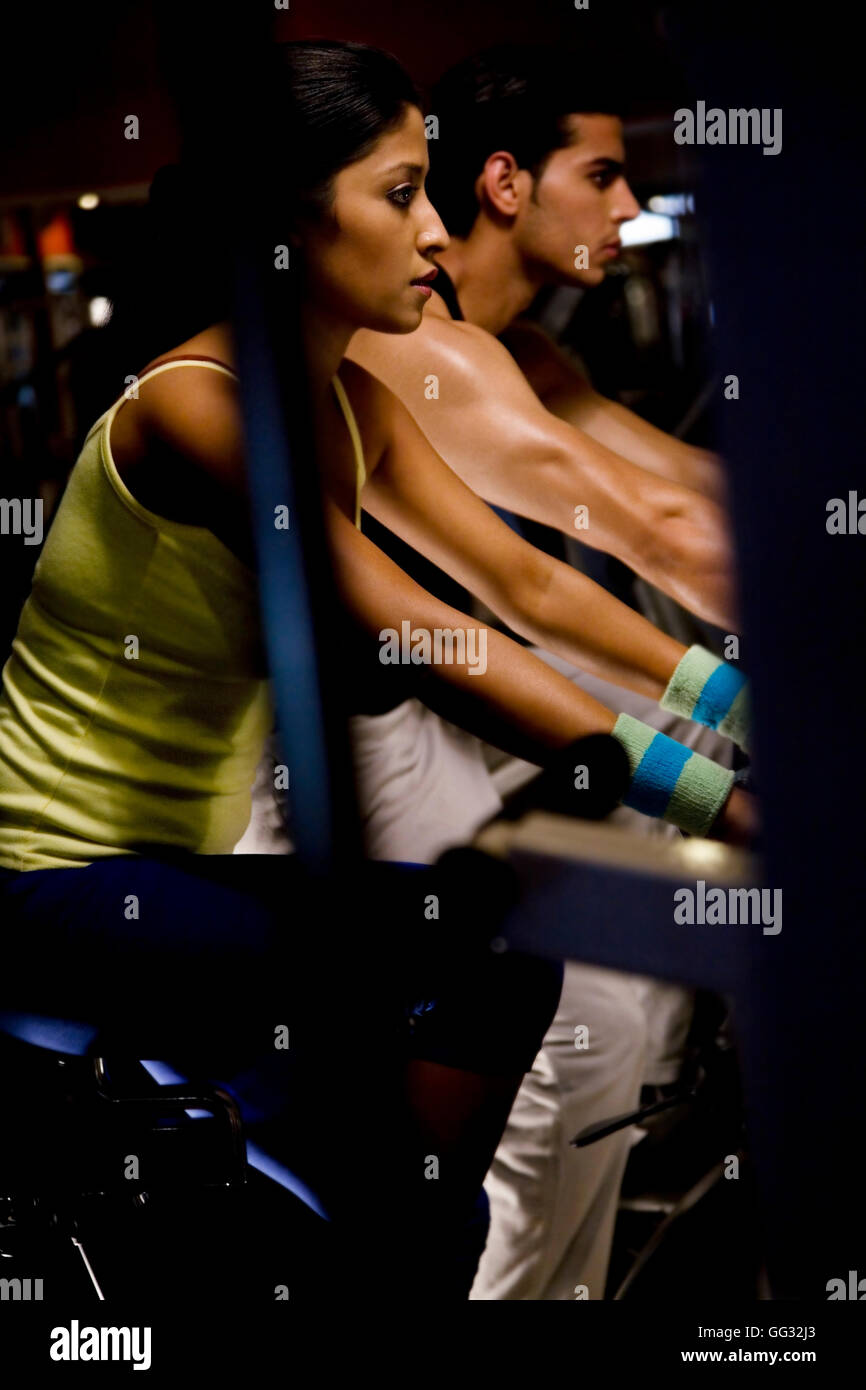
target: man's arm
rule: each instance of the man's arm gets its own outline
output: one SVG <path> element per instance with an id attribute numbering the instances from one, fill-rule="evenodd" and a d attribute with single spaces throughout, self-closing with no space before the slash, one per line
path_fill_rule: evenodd
<path id="1" fill-rule="evenodd" d="M 515 534 L 439 457 L 402 402 L 378 380 L 355 366 L 343 373 L 365 436 L 383 440 L 381 453 L 368 459 L 368 476 L 362 497 L 364 509 L 486 603 L 513 631 L 580 668 L 659 700 L 687 649 L 570 565 L 559 563 Z"/>
<path id="2" fill-rule="evenodd" d="M 660 476 L 698 492 L 723 505 L 727 502 L 727 483 L 723 463 L 709 451 L 688 445 L 650 424 L 628 409 L 598 393 L 570 359 L 541 328 L 528 322 L 516 322 L 502 336 L 502 340 L 546 408 L 559 418 L 581 430 L 623 457 Z"/>
<path id="3" fill-rule="evenodd" d="M 737 630 L 732 578 L 732 558 L 724 511 L 708 499 L 627 460 L 545 408 L 504 346 L 483 329 L 426 314 L 417 332 L 399 336 L 360 331 L 352 340 L 347 354 L 388 386 L 403 402 L 437 452 L 468 486 L 488 501 L 555 528 L 615 557 L 703 619 L 727 630 Z M 586 529 L 577 529 L 575 522 L 588 520 Z"/>

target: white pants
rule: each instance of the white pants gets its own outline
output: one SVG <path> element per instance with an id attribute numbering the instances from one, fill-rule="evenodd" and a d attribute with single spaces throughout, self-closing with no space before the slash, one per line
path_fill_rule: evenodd
<path id="1" fill-rule="evenodd" d="M 525 1076 L 485 1183 L 491 1210 L 490 1232 L 471 1294 L 471 1299 L 574 1299 L 576 1286 L 585 1285 L 590 1298 L 603 1298 L 621 1180 L 634 1131 L 625 1130 L 578 1151 L 567 1142 L 589 1124 L 638 1107 L 641 1085 L 676 1081 L 692 1011 L 692 995 L 680 986 L 576 963 L 567 963 L 560 1007 L 530 1073 Z M 353 717 L 350 725 L 368 855 L 378 859 L 433 862 L 446 848 L 469 841 L 481 825 L 502 807 L 500 791 L 510 792 L 539 771 L 534 765 L 508 758 L 491 774 L 481 743 L 412 699 L 384 715 Z M 651 700 L 574 669 L 561 659 L 539 650 L 535 653 L 611 709 L 627 712 L 729 767 L 732 746 L 713 732 L 664 712 Z M 262 761 L 253 794 L 253 815 L 236 853 L 286 852 L 291 848 L 272 793 L 273 754 L 269 748 Z M 642 834 L 678 837 L 677 828 L 620 807 L 611 818 Z M 575 1048 L 575 1027 L 587 1026 L 588 1047 Z"/>

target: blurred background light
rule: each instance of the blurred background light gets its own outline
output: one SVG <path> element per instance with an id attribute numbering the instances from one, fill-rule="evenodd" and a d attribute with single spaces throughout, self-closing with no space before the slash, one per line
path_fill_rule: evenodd
<path id="1" fill-rule="evenodd" d="M 639 215 L 631 221 L 623 224 L 620 229 L 620 238 L 624 247 L 635 246 L 675 239 L 680 232 L 676 218 L 651 212 L 642 211 Z"/>
<path id="2" fill-rule="evenodd" d="M 660 214 L 675 218 L 694 212 L 694 196 L 689 193 L 678 193 L 674 194 L 654 195 L 649 198 L 647 206 L 652 213 Z"/>
<path id="3" fill-rule="evenodd" d="M 89 300 L 88 309 L 89 323 L 94 327 L 103 327 L 109 322 L 112 312 L 112 302 L 105 296 L 96 296 Z"/>

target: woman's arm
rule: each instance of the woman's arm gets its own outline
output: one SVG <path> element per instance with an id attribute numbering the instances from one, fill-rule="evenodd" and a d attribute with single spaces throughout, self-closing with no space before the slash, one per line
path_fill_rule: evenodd
<path id="1" fill-rule="evenodd" d="M 517 755 L 543 765 L 548 754 L 591 732 L 610 732 L 616 722 L 614 714 L 508 638 L 443 604 L 419 587 L 362 534 L 332 497 L 325 497 L 325 514 L 337 583 L 347 609 L 366 630 L 379 637 L 387 627 L 400 632 L 405 621 L 413 629 L 473 632 L 484 663 L 441 663 L 429 669 L 430 680 L 451 689 L 465 707 L 475 706 L 478 732 L 493 731 Z M 217 495 L 244 512 L 245 471 L 239 412 L 234 392 L 204 381 L 218 374 L 199 372 L 195 393 L 153 389 L 180 373 L 168 373 L 153 379 L 137 404 L 137 420 L 144 449 L 217 485 Z M 368 450 L 368 469 L 384 465 L 390 444 L 384 430 L 392 397 L 372 378 L 356 369 L 362 379 L 353 383 L 363 414 L 385 407 L 383 417 L 364 440 L 378 440 Z M 711 833 L 738 844 L 748 834 L 753 813 L 748 797 L 734 789 L 716 817 Z M 434 462 L 482 514 L 496 525 L 496 537 L 507 545 L 516 541 L 523 561 L 533 564 L 539 553 L 521 541 L 454 477 L 433 453 Z M 494 565 L 494 583 L 502 586 L 502 569 Z M 483 564 L 477 557 L 468 564 L 480 574 Z"/>
<path id="2" fill-rule="evenodd" d="M 363 505 L 371 514 L 453 576 L 498 614 L 513 630 L 578 667 L 659 700 L 686 649 L 572 567 L 558 562 L 521 539 L 484 504 L 439 457 L 401 402 L 380 383 L 367 376 L 368 387 L 362 391 L 361 410 L 377 412 L 376 432 L 387 441 L 363 492 Z"/>
<path id="3" fill-rule="evenodd" d="M 473 652 L 484 652 L 483 670 L 479 662 L 474 673 L 471 664 L 443 661 L 429 668 L 431 677 L 440 679 L 476 700 L 480 718 L 484 710 L 513 729 L 519 742 L 520 755 L 541 764 L 549 753 L 591 732 L 610 732 L 617 716 L 504 634 L 447 605 L 423 589 L 355 527 L 338 505 L 328 498 L 325 511 L 337 585 L 345 608 L 366 631 L 384 643 L 386 631 L 401 632 L 404 621 L 412 632 L 458 631 L 475 634 L 470 643 Z"/>
<path id="4" fill-rule="evenodd" d="M 444 604 L 422 589 L 360 532 L 333 500 L 325 502 L 325 515 L 337 586 L 346 609 L 367 632 L 382 641 L 387 630 L 399 632 L 406 621 L 412 631 L 459 630 L 476 632 L 476 652 L 484 633 L 484 671 L 464 664 L 442 662 L 429 668 L 430 682 L 448 686 L 461 711 L 461 722 L 470 724 L 485 738 L 493 728 L 500 746 L 522 758 L 544 765 L 550 754 L 587 734 L 612 732 L 617 715 L 511 639 Z M 752 798 L 734 788 L 712 827 L 712 836 L 738 844 L 748 844 L 757 826 Z M 464 716 L 474 706 L 475 714 Z"/>

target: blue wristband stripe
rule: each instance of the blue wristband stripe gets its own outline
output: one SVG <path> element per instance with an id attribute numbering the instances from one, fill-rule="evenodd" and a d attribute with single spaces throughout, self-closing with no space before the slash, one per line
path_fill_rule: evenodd
<path id="1" fill-rule="evenodd" d="M 697 722 L 716 730 L 747 682 L 746 676 L 728 664 L 722 663 L 706 681 L 695 703 L 691 718 Z"/>
<path id="2" fill-rule="evenodd" d="M 683 768 L 692 755 L 692 750 L 663 734 L 657 732 L 634 772 L 628 792 L 622 803 L 651 817 L 663 817 L 674 791 Z"/>
<path id="3" fill-rule="evenodd" d="M 623 713 L 617 717 L 612 733 L 627 753 L 632 781 L 622 803 L 646 814 L 669 821 L 689 834 L 706 835 L 730 794 L 734 776 L 732 772 L 627 714 Z"/>

